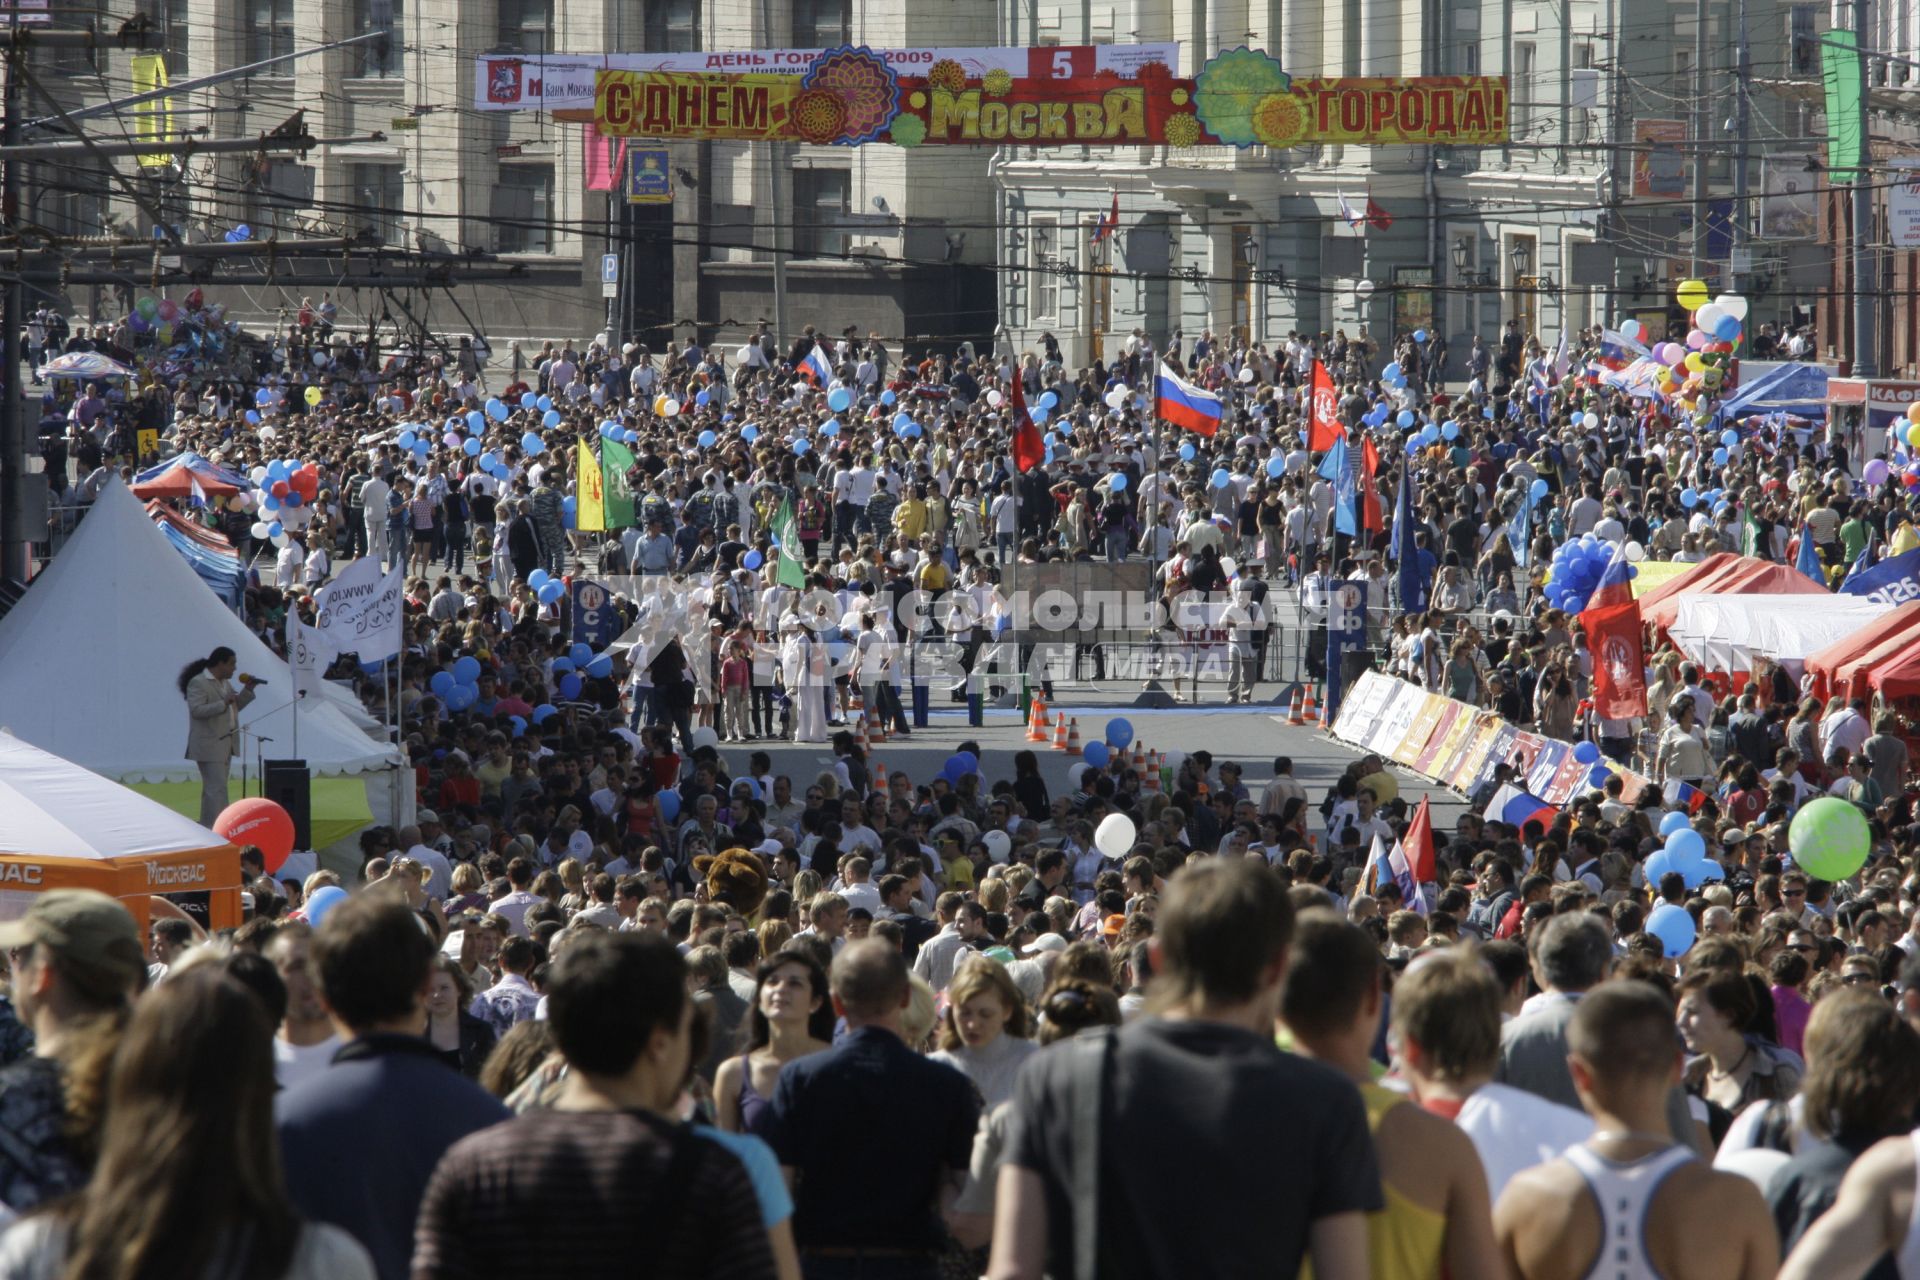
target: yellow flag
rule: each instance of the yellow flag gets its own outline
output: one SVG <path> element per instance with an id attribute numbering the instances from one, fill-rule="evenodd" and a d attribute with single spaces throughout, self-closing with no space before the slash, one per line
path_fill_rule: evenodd
<path id="1" fill-rule="evenodd" d="M 576 476 L 576 527 L 583 531 L 600 531 L 606 529 L 604 479 L 599 461 L 584 440 L 577 445 Z"/>
<path id="2" fill-rule="evenodd" d="M 134 109 L 136 137 L 142 141 L 169 142 L 173 126 L 173 109 L 170 97 L 136 104 Z M 159 53 L 139 53 L 132 56 L 130 69 L 133 92 L 137 95 L 167 87 L 170 83 L 164 55 Z M 137 164 L 143 168 L 158 168 L 173 163 L 172 153 L 162 152 L 137 156 Z"/>

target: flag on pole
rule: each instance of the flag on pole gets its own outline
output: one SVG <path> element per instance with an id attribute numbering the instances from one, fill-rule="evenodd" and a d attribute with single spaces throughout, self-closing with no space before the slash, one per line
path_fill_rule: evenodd
<path id="1" fill-rule="evenodd" d="M 1427 586 L 1420 569 L 1418 551 L 1414 539 L 1413 480 L 1410 465 L 1403 461 L 1402 481 L 1398 491 L 1393 537 L 1394 556 L 1397 564 L 1401 611 L 1407 613 L 1420 612 L 1426 610 Z"/>
<path id="2" fill-rule="evenodd" d="M 1091 243 L 1098 244 L 1114 235 L 1117 230 L 1119 219 L 1118 190 L 1113 193 L 1109 212 L 1094 224 Z"/>
<path id="3" fill-rule="evenodd" d="M 1840 592 L 1851 594 L 1850 587 L 1854 586 L 1871 568 L 1874 549 L 1874 536 L 1870 533 L 1859 555 L 1849 568 L 1840 588 Z"/>
<path id="4" fill-rule="evenodd" d="M 1381 504 L 1377 481 L 1377 474 L 1380 462 L 1379 453 L 1371 436 L 1362 434 L 1361 449 L 1362 470 L 1365 478 L 1362 490 L 1362 526 L 1370 533 L 1381 533 L 1385 531 L 1384 515 Z"/>
<path id="5" fill-rule="evenodd" d="M 1631 602 L 1634 598 L 1631 585 L 1632 569 L 1626 558 L 1624 543 L 1615 543 L 1612 555 L 1587 601 L 1587 609 L 1601 608 Z"/>
<path id="6" fill-rule="evenodd" d="M 1526 488 L 1519 490 L 1519 501 L 1515 514 L 1506 527 L 1506 535 L 1517 567 L 1523 569 L 1529 566 L 1533 500 Z"/>
<path id="7" fill-rule="evenodd" d="M 1044 440 L 1025 403 L 1023 380 L 1017 368 L 1010 380 L 1009 400 L 1014 423 L 1012 435 L 1012 454 L 1017 472 L 1024 473 L 1042 464 L 1045 459 L 1045 445 Z"/>
<path id="8" fill-rule="evenodd" d="M 1809 525 L 1803 522 L 1799 537 L 1799 543 L 1795 569 L 1824 587 L 1828 585 L 1823 568 L 1816 549 Z"/>
<path id="9" fill-rule="evenodd" d="M 604 477 L 600 460 L 595 455 L 585 440 L 577 442 L 575 509 L 575 527 L 582 531 L 602 531 L 607 528 L 605 502 Z"/>
<path id="10" fill-rule="evenodd" d="M 790 493 L 783 501 L 773 523 L 773 531 L 778 547 L 778 561 L 776 580 L 780 585 L 798 588 L 806 585 L 806 577 L 802 563 L 797 553 L 801 545 L 793 499 Z"/>
<path id="11" fill-rule="evenodd" d="M 1394 220 L 1391 214 L 1375 201 L 1369 193 L 1367 197 L 1365 212 L 1365 219 L 1368 225 L 1376 229 L 1385 230 L 1390 228 Z"/>
<path id="12" fill-rule="evenodd" d="M 294 612 L 289 611 L 285 624 L 286 653 L 296 699 L 319 693 L 324 680 L 324 673 L 335 655 L 325 636 L 317 629 L 302 622 Z"/>
<path id="13" fill-rule="evenodd" d="M 1423 797 L 1418 805 L 1402 842 L 1414 880 L 1420 884 L 1436 882 L 1437 878 L 1437 865 L 1432 828 L 1429 798 Z"/>
<path id="14" fill-rule="evenodd" d="M 1335 530 L 1352 536 L 1358 531 L 1355 512 L 1356 486 L 1350 465 L 1346 436 L 1338 436 L 1322 461 L 1318 473 L 1332 484 L 1335 496 Z"/>
<path id="15" fill-rule="evenodd" d="M 607 528 L 624 528 L 633 526 L 637 519 L 637 505 L 628 475 L 637 463 L 635 457 L 625 444 L 611 439 L 603 439 L 601 449 L 601 464 Z"/>
<path id="16" fill-rule="evenodd" d="M 1367 215 L 1364 208 L 1357 208 L 1341 193 L 1337 193 L 1336 197 L 1340 215 L 1349 227 L 1358 230 L 1367 220 Z"/>
<path id="17" fill-rule="evenodd" d="M 817 342 L 797 366 L 797 372 L 806 377 L 818 387 L 825 387 L 833 378 L 833 369 L 824 351 Z"/>
<path id="18" fill-rule="evenodd" d="M 1204 390 L 1180 377 L 1167 362 L 1162 360 L 1156 380 L 1156 415 L 1172 425 L 1209 437 L 1214 436 L 1219 428 L 1222 415 L 1222 402 L 1220 397 Z"/>
<path id="19" fill-rule="evenodd" d="M 208 505 L 207 495 L 196 474 L 189 470 L 189 479 L 191 492 L 190 505 L 197 509 L 205 509 Z"/>
<path id="20" fill-rule="evenodd" d="M 1592 661 L 1592 699 L 1596 714 L 1609 720 L 1623 720 L 1648 714 L 1648 697 L 1645 675 L 1644 633 L 1639 602 L 1630 596 L 1626 601 L 1588 607 L 1578 617 L 1587 634 Z"/>
<path id="21" fill-rule="evenodd" d="M 1310 452 L 1319 452 L 1330 448 L 1335 437 L 1345 434 L 1344 424 L 1339 421 L 1337 410 L 1337 395 L 1333 378 L 1323 362 L 1316 358 L 1313 363 L 1310 387 L 1310 413 L 1308 435 L 1308 448 Z"/>

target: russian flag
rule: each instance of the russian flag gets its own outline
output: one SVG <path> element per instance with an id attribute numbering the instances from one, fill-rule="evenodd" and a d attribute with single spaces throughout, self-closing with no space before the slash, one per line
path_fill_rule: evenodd
<path id="1" fill-rule="evenodd" d="M 797 371 L 818 386 L 825 386 L 833 379 L 833 370 L 822 348 L 816 344 L 798 366 Z"/>
<path id="2" fill-rule="evenodd" d="M 1706 792 L 1678 779 L 1672 779 L 1665 783 L 1662 794 L 1665 805 L 1670 809 L 1683 810 L 1689 814 L 1699 812 L 1705 805 L 1709 797 Z"/>
<path id="3" fill-rule="evenodd" d="M 1633 572 L 1625 554 L 1624 543 L 1615 543 L 1612 556 L 1590 596 L 1585 608 L 1589 610 L 1633 603 L 1634 598 L 1631 583 Z"/>
<path id="4" fill-rule="evenodd" d="M 1519 829 L 1528 822 L 1537 820 L 1543 828 L 1550 827 L 1560 810 L 1537 797 L 1511 784 L 1503 784 L 1495 793 L 1482 814 L 1486 820 L 1500 822 Z"/>
<path id="5" fill-rule="evenodd" d="M 1218 432 L 1222 414 L 1222 399 L 1184 380 L 1163 359 L 1156 380 L 1156 413 L 1159 419 L 1210 438 Z"/>

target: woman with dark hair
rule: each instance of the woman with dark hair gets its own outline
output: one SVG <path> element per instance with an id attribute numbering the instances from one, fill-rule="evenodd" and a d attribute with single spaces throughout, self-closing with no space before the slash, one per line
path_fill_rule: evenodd
<path id="1" fill-rule="evenodd" d="M 1709 1128 L 1716 1145 L 1724 1138 L 1732 1118 L 1753 1102 L 1789 1099 L 1799 1086 L 1801 1073 L 1797 1061 L 1760 1036 L 1762 989 L 1758 996 L 1747 974 L 1726 967 L 1692 970 L 1679 982 L 1676 1024 L 1690 1057 L 1681 1078 L 1684 1088 L 1707 1106 Z"/>
<path id="2" fill-rule="evenodd" d="M 302 1222 L 287 1199 L 273 1123 L 275 1081 L 271 1025 L 257 995 L 215 966 L 204 966 L 179 975 L 140 999 L 128 1027 L 109 1082 L 108 1109 L 113 1118 L 93 1177 L 86 1187 L 48 1212 L 17 1222 L 0 1241 L 0 1275 L 128 1280 L 157 1275 L 197 1276 L 215 1274 L 261 1280 L 368 1280 L 376 1275 L 366 1251 L 346 1232 L 332 1225 Z"/>
<path id="3" fill-rule="evenodd" d="M 236 692 L 227 682 L 234 676 L 237 658 L 233 649 L 219 645 L 208 656 L 185 665 L 177 679 L 177 687 L 189 706 L 190 724 L 185 756 L 197 763 L 203 780 L 199 822 L 209 828 L 228 804 L 228 779 L 232 758 L 238 748 L 238 711 L 250 704 L 255 695 L 254 680 L 242 677 L 243 689 Z"/>
<path id="4" fill-rule="evenodd" d="M 468 1012 L 475 994 L 472 982 L 453 958 L 442 953 L 436 955 L 426 1001 L 427 1017 L 427 1037 L 437 1056 L 470 1079 L 478 1080 L 485 1062 L 497 1043 L 497 1036 L 490 1024 Z"/>
<path id="5" fill-rule="evenodd" d="M 1051 804 L 1047 787 L 1040 773 L 1036 754 L 1031 750 L 1021 750 L 1013 756 L 1015 775 L 1012 786 L 1015 798 L 1025 811 L 1025 816 L 1037 822 L 1046 820 Z"/>
<path id="6" fill-rule="evenodd" d="M 834 1019 L 826 971 L 807 953 L 789 950 L 777 953 L 762 961 L 757 970 L 755 993 L 747 1019 L 744 1052 L 720 1064 L 714 1082 L 718 1127 L 725 1131 L 763 1136 L 771 1100 L 780 1071 L 789 1062 L 831 1048 Z"/>

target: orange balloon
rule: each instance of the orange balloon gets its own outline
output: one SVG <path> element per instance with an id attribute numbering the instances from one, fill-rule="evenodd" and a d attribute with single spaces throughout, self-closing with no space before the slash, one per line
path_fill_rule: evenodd
<path id="1" fill-rule="evenodd" d="M 1920 400 L 1908 406 L 1907 415 L 1909 421 L 1916 424 L 1920 424 Z"/>
<path id="2" fill-rule="evenodd" d="M 220 813 L 211 829 L 235 845 L 253 845 L 262 851 L 267 874 L 276 873 L 286 861 L 293 849 L 295 837 L 294 821 L 279 804 L 266 798 L 252 797 L 236 801 Z"/>

